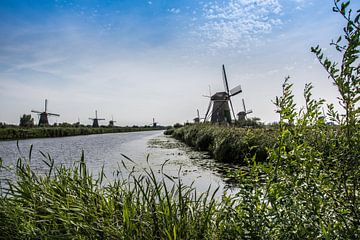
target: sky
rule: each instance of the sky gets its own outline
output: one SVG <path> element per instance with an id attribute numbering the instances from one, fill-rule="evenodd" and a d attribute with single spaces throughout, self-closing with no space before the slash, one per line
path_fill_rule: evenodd
<path id="1" fill-rule="evenodd" d="M 337 14 L 332 12 L 333 0 L 216 0 L 206 1 L 183 0 L 0 0 L 0 122 L 18 124 L 21 114 L 30 114 L 32 110 L 43 111 L 44 99 L 48 99 L 48 112 L 59 113 L 61 117 L 50 117 L 50 123 L 77 122 L 91 124 L 90 118 L 98 111 L 98 116 L 107 120 L 100 123 L 106 125 L 111 118 L 120 126 L 144 125 L 152 123 L 153 117 L 160 125 L 170 125 L 177 123 L 192 122 L 198 108 L 202 117 L 205 113 L 210 100 L 202 95 L 209 95 L 209 85 L 212 93 L 224 91 L 221 68 L 225 63 L 230 88 L 241 85 L 243 92 L 232 98 L 235 112 L 241 111 L 243 97 L 247 108 L 254 111 L 248 117 L 258 117 L 265 122 L 279 121 L 279 117 L 272 101 L 281 94 L 281 88 L 285 77 L 290 75 L 296 102 L 301 107 L 304 103 L 302 95 L 305 84 L 311 82 L 314 86 L 313 94 L 315 98 L 323 98 L 336 104 L 338 93 L 324 70 L 310 51 L 311 46 L 320 45 L 331 59 L 338 60 L 339 56 L 329 43 L 340 35 L 344 20 Z M 359 10 L 359 2 L 352 6 Z M 31 114 L 37 122 L 38 115 Z"/>

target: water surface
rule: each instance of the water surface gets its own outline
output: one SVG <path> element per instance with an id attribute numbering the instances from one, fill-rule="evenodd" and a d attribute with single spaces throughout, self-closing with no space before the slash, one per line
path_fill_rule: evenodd
<path id="1" fill-rule="evenodd" d="M 129 170 L 134 167 L 136 174 L 142 174 L 151 168 L 159 179 L 163 177 L 162 172 L 176 179 L 180 179 L 184 184 L 188 185 L 192 184 L 198 191 L 203 192 L 211 185 L 212 189 L 219 188 L 219 195 L 227 188 L 222 175 L 217 172 L 219 164 L 205 156 L 207 154 L 194 152 L 183 144 L 169 137 L 163 135 L 163 131 L 150 131 L 145 132 L 118 133 L 54 138 L 48 138 L 20 140 L 17 148 L 17 141 L 4 141 L 0 142 L 0 157 L 3 159 L 4 165 L 16 165 L 16 161 L 20 157 L 28 160 L 30 146 L 33 146 L 31 157 L 31 166 L 38 172 L 46 172 L 46 166 L 43 162 L 44 158 L 40 152 L 48 154 L 54 159 L 56 165 L 64 164 L 62 165 L 70 166 L 76 162 L 80 161 L 82 151 L 84 151 L 85 157 L 89 170 L 95 175 L 99 173 L 103 166 L 108 182 L 120 176 L 116 173 L 127 176 L 128 172 L 123 166 L 124 161 Z M 133 162 L 129 161 L 123 155 L 131 159 Z"/>

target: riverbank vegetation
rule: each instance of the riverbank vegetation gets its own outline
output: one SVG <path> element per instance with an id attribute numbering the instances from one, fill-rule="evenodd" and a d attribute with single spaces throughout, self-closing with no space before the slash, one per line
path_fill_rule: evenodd
<path id="1" fill-rule="evenodd" d="M 96 128 L 90 127 L 53 127 L 55 126 L 47 127 L 39 127 L 25 128 L 13 126 L 14 127 L 6 127 L 0 128 L 0 140 L 15 140 L 33 138 L 61 137 L 81 135 L 99 134 L 110 133 L 132 132 L 141 131 L 160 130 L 164 128 L 158 127 L 105 127 Z"/>
<path id="2" fill-rule="evenodd" d="M 360 11 L 349 11 L 350 1 L 335 0 L 334 11 L 345 19 L 344 36 L 332 44 L 342 56 L 341 61 L 338 65 L 324 56 L 319 46 L 312 49 L 339 91 L 340 110 L 338 112 L 333 104 L 328 104 L 326 118 L 335 123 L 337 127 L 329 127 L 323 117 L 322 108 L 325 104 L 324 100 L 312 98 L 312 84 L 307 84 L 304 90 L 305 106 L 298 111 L 292 93 L 292 85 L 287 77 L 282 88 L 282 96 L 276 98 L 274 102 L 280 117 L 279 128 L 274 136 L 275 142 L 272 147 L 267 148 L 267 162 L 256 162 L 256 155 L 245 155 L 246 162 L 252 163 L 248 169 L 239 168 L 233 173 L 237 180 L 238 192 L 231 196 L 225 195 L 217 201 L 213 196 L 211 190 L 199 195 L 195 190 L 164 174 L 162 180 L 157 180 L 152 171 L 148 170 L 141 176 L 130 175 L 124 179 L 117 180 L 104 186 L 103 181 L 103 174 L 96 178 L 87 173 L 84 155 L 79 163 L 72 168 L 61 167 L 54 169 L 51 157 L 44 162 L 50 167 L 47 175 L 38 175 L 32 171 L 28 161 L 19 160 L 16 169 L 17 179 L 1 185 L 0 212 L 0 238 L 29 239 L 56 238 L 79 239 L 269 239 L 360 239 L 360 122 L 359 118 L 360 84 L 359 52 L 360 48 Z M 203 132 L 212 131 L 209 126 L 204 126 Z M 174 187 L 169 187 L 165 182 L 172 182 Z M 7 170 L 2 166 L 1 171 Z"/>
<path id="3" fill-rule="evenodd" d="M 252 162 L 249 163 L 245 161 L 253 158 L 258 162 L 265 162 L 268 156 L 266 148 L 271 148 L 275 144 L 277 132 L 273 129 L 249 128 L 242 128 L 228 127 L 209 124 L 193 124 L 174 129 L 168 130 L 166 134 L 170 134 L 175 138 L 200 151 L 208 151 L 213 158 L 222 162 L 233 163 L 244 165 L 252 164 Z"/>

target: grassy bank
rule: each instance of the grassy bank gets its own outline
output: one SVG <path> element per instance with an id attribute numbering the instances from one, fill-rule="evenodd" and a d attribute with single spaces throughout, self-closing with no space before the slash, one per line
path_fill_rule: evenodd
<path id="1" fill-rule="evenodd" d="M 141 131 L 160 130 L 160 128 L 126 127 L 116 127 L 112 128 L 106 127 L 97 128 L 85 127 L 37 127 L 31 128 L 9 127 L 4 128 L 0 128 L 0 140 L 14 140 L 32 138 L 62 137 L 70 136 L 83 135 L 98 134 L 111 133 L 130 132 Z"/>
<path id="2" fill-rule="evenodd" d="M 217 160 L 224 162 L 230 162 L 242 164 L 247 164 L 246 159 L 251 159 L 254 157 L 256 161 L 261 162 L 265 161 L 268 157 L 267 148 L 272 148 L 276 141 L 276 131 L 271 129 L 234 128 L 230 127 L 219 126 L 208 124 L 196 124 L 174 129 L 166 132 L 175 138 L 198 150 L 207 151 Z"/>

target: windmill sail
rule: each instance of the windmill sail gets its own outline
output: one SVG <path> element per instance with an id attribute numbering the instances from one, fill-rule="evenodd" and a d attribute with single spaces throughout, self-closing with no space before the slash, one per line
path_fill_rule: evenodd
<path id="1" fill-rule="evenodd" d="M 226 93 L 230 94 L 229 93 L 229 88 L 226 74 L 225 67 L 223 64 L 222 66 L 223 80 L 224 86 Z"/>
<path id="2" fill-rule="evenodd" d="M 230 96 L 234 96 L 242 92 L 241 85 L 239 85 L 230 90 Z"/>

